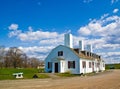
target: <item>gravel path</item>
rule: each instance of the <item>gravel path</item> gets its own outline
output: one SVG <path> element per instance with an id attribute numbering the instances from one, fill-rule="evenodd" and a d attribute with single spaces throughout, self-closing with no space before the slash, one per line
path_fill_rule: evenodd
<path id="1" fill-rule="evenodd" d="M 6 80 L 0 81 L 0 89 L 120 89 L 120 70 L 112 70 L 112 72 L 106 72 L 98 74 L 99 75 L 91 76 L 75 77 L 64 78 L 52 79 L 53 78 L 47 79 L 36 79 L 20 80 Z"/>

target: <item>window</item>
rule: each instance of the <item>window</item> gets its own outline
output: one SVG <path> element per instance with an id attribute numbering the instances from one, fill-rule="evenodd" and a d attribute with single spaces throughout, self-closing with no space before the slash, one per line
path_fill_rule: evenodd
<path id="1" fill-rule="evenodd" d="M 58 56 L 63 56 L 63 51 L 58 51 Z"/>
<path id="2" fill-rule="evenodd" d="M 82 61 L 82 64 L 83 68 L 86 68 L 86 62 L 84 61 Z"/>
<path id="3" fill-rule="evenodd" d="M 89 68 L 91 68 L 91 62 L 89 62 Z"/>
<path id="4" fill-rule="evenodd" d="M 75 61 L 68 61 L 68 68 L 75 68 Z"/>
<path id="5" fill-rule="evenodd" d="M 103 67 L 105 67 L 105 64 L 103 62 Z"/>
<path id="6" fill-rule="evenodd" d="M 92 62 L 92 66 L 94 69 L 94 62 Z"/>
<path id="7" fill-rule="evenodd" d="M 97 63 L 97 67 L 99 67 L 100 63 Z"/>
<path id="8" fill-rule="evenodd" d="M 51 68 L 52 68 L 52 62 L 48 62 L 48 69 Z"/>

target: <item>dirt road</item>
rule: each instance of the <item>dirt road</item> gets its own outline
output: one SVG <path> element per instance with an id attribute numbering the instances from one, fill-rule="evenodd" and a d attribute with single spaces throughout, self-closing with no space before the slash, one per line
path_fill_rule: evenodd
<path id="1" fill-rule="evenodd" d="M 0 81 L 0 89 L 120 89 L 120 70 L 112 70 L 114 71 L 100 74 L 93 76 L 78 77 L 74 77 L 54 79 L 37 79 L 21 80 L 8 80 Z"/>

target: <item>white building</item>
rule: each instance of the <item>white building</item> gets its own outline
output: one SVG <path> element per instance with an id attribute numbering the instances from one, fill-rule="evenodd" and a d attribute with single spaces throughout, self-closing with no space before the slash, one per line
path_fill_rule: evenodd
<path id="1" fill-rule="evenodd" d="M 98 55 L 89 51 L 89 50 L 87 51 L 83 50 L 84 48 L 83 49 L 84 45 L 82 40 L 80 43 L 79 41 L 79 46 L 81 47 L 74 49 L 76 48 L 73 48 L 72 44 L 69 44 L 69 45 L 65 43 L 65 45 L 60 45 L 53 49 L 46 58 L 45 61 L 45 70 L 46 72 L 59 73 L 64 73 L 69 71 L 70 72 L 73 74 L 82 74 L 86 73 L 95 72 L 104 71 L 105 69 L 105 64 L 103 60 L 102 61 L 101 56 Z M 65 35 L 65 42 L 71 43 L 71 39 L 73 39 L 69 37 L 71 37 L 68 33 L 67 36 L 68 34 L 67 39 Z"/>

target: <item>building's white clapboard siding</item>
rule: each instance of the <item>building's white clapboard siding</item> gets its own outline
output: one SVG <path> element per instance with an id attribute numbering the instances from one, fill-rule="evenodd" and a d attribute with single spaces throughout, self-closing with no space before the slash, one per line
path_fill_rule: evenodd
<path id="1" fill-rule="evenodd" d="M 81 57 L 80 62 L 80 75 L 81 73 L 85 74 L 83 73 L 88 73 L 92 72 L 92 63 L 93 61 L 92 60 L 82 59 Z M 82 63 L 84 60 L 86 63 L 86 68 L 83 68 L 83 64 Z M 89 62 L 91 62 L 91 68 L 89 68 Z"/>
<path id="2" fill-rule="evenodd" d="M 45 71 L 48 72 L 51 70 L 54 74 L 54 71 L 55 67 L 54 69 L 55 63 L 59 63 L 57 64 L 61 67 L 57 68 L 60 70 L 57 70 L 61 73 L 69 71 L 70 72 L 75 74 L 79 74 L 80 73 L 79 64 L 79 57 L 77 56 L 76 55 L 73 51 L 70 51 L 72 50 L 68 47 L 66 47 L 61 45 L 57 47 L 51 51 L 51 52 L 45 60 L 45 66 L 46 64 L 45 69 Z M 75 69 L 73 68 L 68 68 L 68 61 L 75 61 Z M 63 56 L 59 57 L 58 56 L 58 51 L 63 51 Z M 48 62 L 52 62 L 52 68 L 50 69 L 48 69 Z M 57 60 L 57 58 L 60 58 L 64 60 Z"/>
<path id="3" fill-rule="evenodd" d="M 93 72 L 96 72 L 105 70 L 105 66 L 102 65 L 105 65 L 103 61 L 102 60 L 92 59 L 86 59 L 82 58 L 73 51 L 74 50 L 70 48 L 62 45 L 61 45 L 59 46 L 58 46 L 52 50 L 45 60 L 45 71 L 47 72 L 49 72 L 52 71 L 50 72 L 55 73 L 55 65 L 57 62 L 58 66 L 58 72 L 60 73 L 71 72 L 73 74 L 81 74 Z M 75 68 L 68 68 L 68 61 L 75 61 Z M 63 51 L 63 56 L 58 56 L 58 52 L 61 51 Z M 52 67 L 50 68 L 48 68 L 48 62 L 51 62 L 52 63 Z M 82 62 L 84 61 L 86 62 L 86 66 L 84 69 L 83 66 Z M 89 62 L 91 62 L 91 67 L 89 67 Z M 99 63 L 99 67 L 98 65 Z"/>

